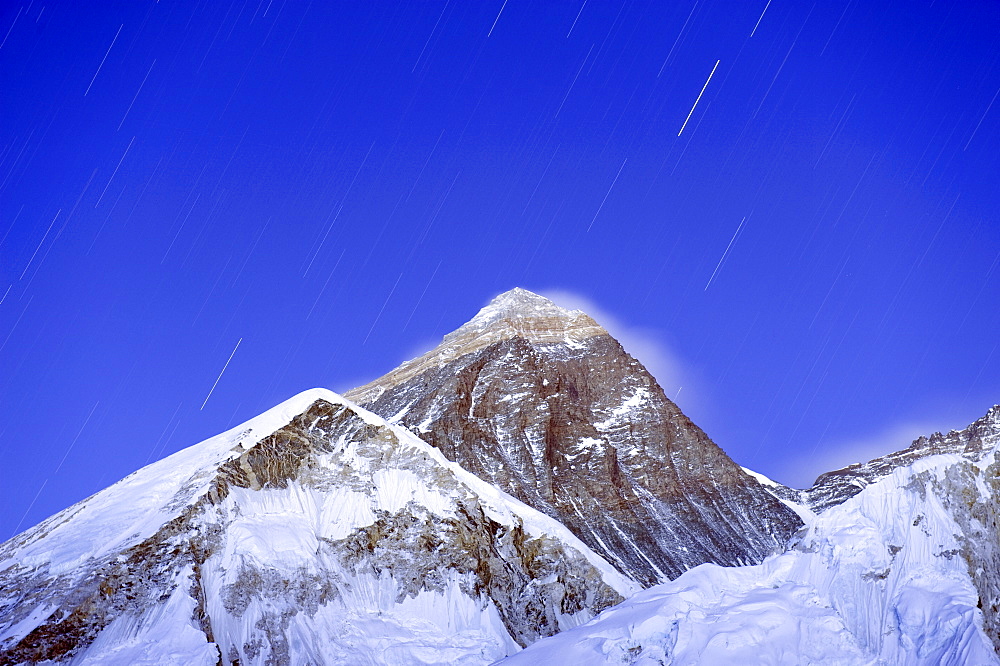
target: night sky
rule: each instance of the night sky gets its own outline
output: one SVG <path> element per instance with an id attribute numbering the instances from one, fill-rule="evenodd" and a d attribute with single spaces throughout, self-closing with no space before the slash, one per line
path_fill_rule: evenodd
<path id="1" fill-rule="evenodd" d="M 824 471 L 906 446 L 918 434 L 963 427 L 1000 401 L 1000 168 L 1000 4 L 990 1 L 856 0 L 477 2 L 130 1 L 126 2 L 3 2 L 0 21 L 0 541 L 151 462 L 231 427 L 302 390 L 318 386 L 345 392 L 429 348 L 499 293 L 517 285 L 587 309 L 649 367 L 672 399 L 739 463 L 799 488 Z"/>

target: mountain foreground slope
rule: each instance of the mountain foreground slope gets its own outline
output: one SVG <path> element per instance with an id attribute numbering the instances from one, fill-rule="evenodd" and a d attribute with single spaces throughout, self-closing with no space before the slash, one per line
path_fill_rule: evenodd
<path id="1" fill-rule="evenodd" d="M 489 663 L 547 635 L 579 624 L 640 589 L 555 522 L 462 470 L 415 436 L 323 389 L 301 394 L 243 425 L 150 465 L 0 546 L 0 664 L 59 662 L 111 664 Z"/>

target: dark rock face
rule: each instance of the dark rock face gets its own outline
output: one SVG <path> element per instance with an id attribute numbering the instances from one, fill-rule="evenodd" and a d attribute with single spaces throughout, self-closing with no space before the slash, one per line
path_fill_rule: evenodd
<path id="1" fill-rule="evenodd" d="M 756 563 L 782 548 L 789 536 L 802 525 L 798 517 L 730 459 L 666 397 L 652 376 L 594 321 L 580 312 L 569 312 L 530 292 L 515 290 L 502 295 L 464 327 L 446 337 L 440 347 L 346 396 L 384 417 L 405 426 L 466 469 L 563 523 L 588 545 L 629 576 L 647 585 L 674 578 L 688 568 L 707 562 L 731 565 Z"/>
<path id="2" fill-rule="evenodd" d="M 842 469 L 826 473 L 818 477 L 811 488 L 803 491 L 791 491 L 814 511 L 819 513 L 852 497 L 869 485 L 891 474 L 893 470 L 930 456 L 950 453 L 962 455 L 971 461 L 977 461 L 1000 441 L 1000 405 L 995 405 L 982 417 L 961 431 L 952 431 L 946 434 L 935 433 L 928 437 L 920 437 L 905 449 L 862 463 L 857 463 Z"/>

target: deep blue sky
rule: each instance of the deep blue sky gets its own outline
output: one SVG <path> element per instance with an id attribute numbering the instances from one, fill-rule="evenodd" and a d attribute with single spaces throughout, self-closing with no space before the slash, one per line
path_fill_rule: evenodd
<path id="1" fill-rule="evenodd" d="M 920 431 L 964 426 L 999 401 L 1000 189 L 1000 5 L 994 2 L 800 1 L 345 2 L 144 0 L 124 2 L 6 2 L 0 11 L 0 503 L 1 540 L 158 458 L 217 433 L 308 387 L 344 390 L 392 369 L 468 319 L 495 294 L 515 286 L 566 294 L 565 301 L 588 302 L 660 376 L 668 394 L 740 463 L 800 487 L 824 469 L 903 446 Z"/>

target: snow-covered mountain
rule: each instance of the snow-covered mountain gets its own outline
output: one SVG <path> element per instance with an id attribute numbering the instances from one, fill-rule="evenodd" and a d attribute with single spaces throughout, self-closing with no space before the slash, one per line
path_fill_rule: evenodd
<path id="1" fill-rule="evenodd" d="M 416 437 L 328 391 L 316 389 L 301 394 L 241 426 L 159 461 L 43 522 L 0 547 L 0 664 L 71 662 L 75 664 L 314 664 L 489 663 L 541 637 L 580 624 L 639 589 L 556 522 L 468 473 Z"/>
<path id="2" fill-rule="evenodd" d="M 488 664 L 500 660 L 513 664 L 1000 664 L 1000 405 L 964 430 L 922 438 L 898 453 L 822 475 L 810 490 L 793 490 L 737 465 L 670 401 L 650 374 L 590 317 L 518 288 L 501 295 L 433 350 L 343 397 L 322 389 L 308 390 L 244 424 L 152 464 L 0 545 L 0 664 Z"/>
<path id="3" fill-rule="evenodd" d="M 817 495 L 828 498 L 833 479 L 864 478 L 864 483 L 845 483 L 838 502 L 823 501 L 820 515 L 806 516 L 807 524 L 785 552 L 756 566 L 728 568 L 705 564 L 671 582 L 648 589 L 583 626 L 541 641 L 502 663 L 673 664 L 841 664 L 998 665 L 1000 589 L 1000 456 L 1000 406 L 996 407 L 965 430 L 920 439 L 900 453 L 847 469 L 854 473 L 820 476 Z"/>
<path id="4" fill-rule="evenodd" d="M 473 473 L 566 525 L 573 533 L 626 574 L 645 584 L 664 582 L 705 561 L 728 565 L 752 564 L 777 551 L 802 524 L 797 515 L 736 464 L 671 402 L 653 377 L 586 313 L 560 308 L 547 299 L 521 288 L 500 295 L 465 325 L 446 336 L 438 347 L 367 385 L 346 394 L 353 401 L 410 430 Z"/>

